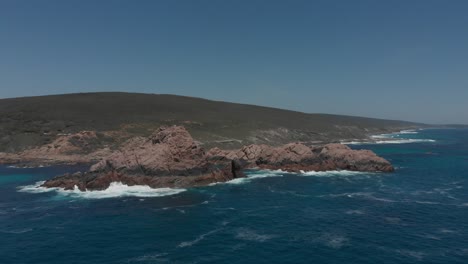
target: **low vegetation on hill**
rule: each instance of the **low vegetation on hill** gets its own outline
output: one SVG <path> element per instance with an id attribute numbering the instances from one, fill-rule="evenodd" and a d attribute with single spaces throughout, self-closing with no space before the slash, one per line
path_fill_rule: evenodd
<path id="1" fill-rule="evenodd" d="M 295 141 L 323 143 L 340 140 L 364 138 L 368 134 L 380 133 L 422 126 L 414 123 L 399 121 L 324 114 L 310 114 L 273 108 L 208 100 L 197 98 L 169 95 L 128 93 L 93 93 L 58 95 L 5 99 L 0 99 L 0 152 L 15 152 L 30 148 L 52 143 L 58 136 L 76 133 L 83 131 L 96 131 L 99 139 L 95 143 L 99 146 L 103 144 L 118 146 L 122 142 L 134 136 L 148 136 L 161 125 L 182 125 L 188 129 L 195 139 L 207 147 L 233 148 L 252 143 L 263 143 L 271 145 L 278 145 Z"/>

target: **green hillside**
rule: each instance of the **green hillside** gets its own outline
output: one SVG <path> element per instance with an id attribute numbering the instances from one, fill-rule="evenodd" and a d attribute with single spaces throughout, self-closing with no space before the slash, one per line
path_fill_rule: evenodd
<path id="1" fill-rule="evenodd" d="M 94 93 L 58 95 L 5 99 L 0 99 L 0 151 L 16 151 L 49 142 L 59 134 L 70 133 L 86 130 L 125 132 L 125 136 L 147 135 L 160 125 L 180 124 L 186 126 L 195 138 L 208 146 L 218 146 L 226 148 L 236 147 L 242 144 L 255 143 L 280 144 L 293 141 L 333 141 L 342 139 L 361 138 L 368 134 L 421 126 L 415 123 L 358 117 L 321 114 L 309 114 L 286 110 L 250 105 L 222 102 L 182 96 L 111 92 L 113 93 Z"/>

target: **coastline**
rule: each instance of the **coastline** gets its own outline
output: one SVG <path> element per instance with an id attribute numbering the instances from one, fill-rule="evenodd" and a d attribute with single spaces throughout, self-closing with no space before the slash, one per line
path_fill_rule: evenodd
<path id="1" fill-rule="evenodd" d="M 65 153 L 44 153 L 41 148 L 45 147 L 50 148 L 49 144 L 31 148 L 24 151 L 12 152 L 0 152 L 0 164 L 2 165 L 20 168 L 34 168 L 56 166 L 64 165 L 71 166 L 76 165 L 91 166 L 103 159 L 111 153 L 108 147 L 99 149 L 93 153 L 87 153 L 83 154 L 73 153 L 69 154 Z M 407 127 L 400 127 L 392 129 L 382 129 L 377 133 L 368 133 L 361 137 L 336 139 L 321 141 L 298 141 L 301 143 L 308 146 L 320 146 L 328 144 L 337 143 L 348 145 L 379 144 L 374 142 L 376 141 L 374 137 L 384 135 L 392 135 L 397 134 L 403 131 L 417 131 L 436 127 L 409 126 Z M 63 137 L 71 137 L 77 134 L 65 134 L 57 137 L 55 141 L 61 141 Z M 230 148 L 225 149 L 220 146 L 218 147 L 224 150 L 230 150 Z M 198 142 L 203 146 L 206 144 L 202 142 Z M 297 141 L 291 141 L 287 143 L 299 142 Z M 35 150 L 40 150 L 40 152 L 35 152 Z M 392 139 L 391 137 L 386 139 Z"/>
<path id="2" fill-rule="evenodd" d="M 63 188 L 67 190 L 72 190 L 77 188 L 81 191 L 92 190 L 101 191 L 109 188 L 113 183 L 118 182 L 127 186 L 147 186 L 153 188 L 184 188 L 202 186 L 246 177 L 243 171 L 254 168 L 273 170 L 281 170 L 293 173 L 345 170 L 352 171 L 377 172 L 375 171 L 390 172 L 394 170 L 391 164 L 371 151 L 365 150 L 353 150 L 345 145 L 334 143 L 317 146 L 310 146 L 300 143 L 291 143 L 276 147 L 265 145 L 248 145 L 236 150 L 224 150 L 217 148 L 206 150 L 195 141 L 183 126 L 171 126 L 161 127 L 148 138 L 139 137 L 130 139 L 119 149 L 108 154 L 99 161 L 90 167 L 88 171 L 62 175 L 46 181 L 40 186 L 51 188 Z M 63 153 L 56 152 L 57 157 L 64 157 Z"/>
<path id="3" fill-rule="evenodd" d="M 435 138 L 438 143 L 355 146 L 360 149 L 370 149 L 390 160 L 396 168 L 395 173 L 338 172 L 288 173 L 277 171 L 246 171 L 247 177 L 201 187 L 186 188 L 178 193 L 161 189 L 122 186 L 118 184 L 102 191 L 55 190 L 51 189 L 25 191 L 23 187 L 47 180 L 58 174 L 67 172 L 67 168 L 13 169 L 2 168 L 3 178 L 8 181 L 1 185 L 4 199 L 0 214 L 5 222 L 2 238 L 14 247 L 19 242 L 37 241 L 61 249 L 52 251 L 43 259 L 46 264 L 52 255 L 63 262 L 67 260 L 60 251 L 70 249 L 68 244 L 55 241 L 69 241 L 77 245 L 101 245 L 103 237 L 111 237 L 109 241 L 122 241 L 117 244 L 106 243 L 110 252 L 116 247 L 121 251 L 130 253 L 113 259 L 107 262 L 125 262 L 129 259 L 150 254 L 163 254 L 171 262 L 180 261 L 185 252 L 191 252 L 185 259 L 188 263 L 202 252 L 218 247 L 234 259 L 247 250 L 257 260 L 258 246 L 265 246 L 265 257 L 269 257 L 273 246 L 292 242 L 295 248 L 331 250 L 328 259 L 347 250 L 351 252 L 362 250 L 362 233 L 366 234 L 365 250 L 374 249 L 373 253 L 361 256 L 374 256 L 373 260 L 392 259 L 396 262 L 412 262 L 412 256 L 402 255 L 399 250 L 407 249 L 422 251 L 428 261 L 437 257 L 448 259 L 449 255 L 462 259 L 456 248 L 464 249 L 463 216 L 467 209 L 466 154 L 466 131 L 443 131 L 429 130 L 420 132 L 419 138 Z M 373 244 L 376 240 L 385 242 L 380 234 L 394 238 L 403 228 L 405 232 L 396 243 L 390 242 L 384 245 L 393 251 L 382 251 Z M 220 228 L 224 228 L 192 245 L 184 248 L 177 246 L 187 241 L 198 241 L 198 238 Z M 136 233 L 146 246 L 134 250 L 135 240 L 126 240 L 121 237 L 134 237 Z M 85 263 L 94 260 L 83 255 L 81 246 L 74 251 Z M 154 247 L 155 241 L 164 246 L 158 253 L 147 249 Z M 242 239 L 264 239 L 258 235 L 276 236 L 263 242 Z M 234 252 L 229 250 L 242 242 L 249 245 Z M 444 255 L 436 255 L 448 245 L 454 249 Z M 32 249 L 27 257 L 33 258 L 38 251 Z M 410 248 L 415 243 L 421 243 L 421 249 Z M 98 247 L 94 252 L 100 254 L 105 251 Z M 313 259 L 317 252 L 312 252 L 308 257 Z M 153 258 L 146 257 L 147 262 L 154 262 Z M 433 236 L 440 239 L 437 245 Z M 298 242 L 296 233 L 302 235 Z M 273 261 L 279 257 L 273 256 L 269 260 Z M 84 235 L 89 243 L 83 243 Z M 333 244 L 337 240 L 344 244 Z M 461 220 L 452 223 L 453 218 Z M 408 235 L 415 239 L 408 240 Z"/>
<path id="4" fill-rule="evenodd" d="M 395 144 L 418 143 L 427 142 L 432 143 L 437 141 L 433 139 L 417 138 L 408 138 L 401 135 L 415 135 L 424 130 L 429 129 L 433 129 L 428 127 L 429 128 L 422 128 L 408 129 L 400 130 L 388 133 L 378 134 L 369 134 L 366 139 L 362 140 L 357 139 L 349 140 L 344 140 L 340 141 L 341 144 L 350 145 L 357 145 L 378 144 Z"/>
<path id="5" fill-rule="evenodd" d="M 55 185 L 45 186 L 46 181 L 27 186 L 22 186 L 19 191 L 24 192 L 37 193 L 55 191 L 66 196 L 74 196 L 88 198 L 102 198 L 111 197 L 114 195 L 142 196 L 152 197 L 170 195 L 185 191 L 191 188 L 215 185 L 220 184 L 239 184 L 249 182 L 257 178 L 272 177 L 280 177 L 284 175 L 291 174 L 302 176 L 342 176 L 365 175 L 375 173 L 381 173 L 381 171 L 365 171 L 341 169 L 335 170 L 332 168 L 328 169 L 310 170 L 289 170 L 283 165 L 280 167 L 261 167 L 249 165 L 241 168 L 242 173 L 249 171 L 240 177 L 228 177 L 216 178 L 203 182 L 194 184 L 180 185 L 157 184 L 146 182 L 136 182 L 133 180 L 114 178 L 109 181 L 109 185 L 102 188 L 89 189 L 85 187 L 81 187 L 75 182 L 71 185 L 62 183 Z M 427 128 L 401 130 L 390 133 L 371 135 L 369 139 L 386 139 L 387 144 L 396 144 L 395 142 L 387 141 L 395 139 L 392 137 L 399 135 L 414 136 Z M 368 141 L 356 143 L 356 145 L 377 144 L 385 144 Z M 431 139 L 430 141 L 408 142 L 403 141 L 398 144 L 413 143 L 435 142 Z M 84 174 L 72 176 L 72 178 L 81 178 L 86 172 Z M 60 176 L 48 180 L 60 179 L 65 176 Z M 163 177 L 173 181 L 175 177 Z M 128 175 L 131 177 L 139 177 L 143 175 Z M 187 176 L 183 176 L 183 180 L 187 179 Z M 151 176 L 157 178 L 162 178 L 159 176 Z"/>

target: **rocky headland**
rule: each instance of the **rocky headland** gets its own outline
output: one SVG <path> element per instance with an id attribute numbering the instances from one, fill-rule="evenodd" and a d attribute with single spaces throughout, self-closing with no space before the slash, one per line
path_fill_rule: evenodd
<path id="1" fill-rule="evenodd" d="M 236 178 L 245 177 L 243 170 L 254 168 L 280 170 L 291 172 L 310 171 L 344 170 L 378 172 L 390 172 L 394 169 L 389 162 L 368 150 L 353 150 L 343 144 L 328 144 L 320 146 L 314 146 L 301 143 L 292 143 L 275 147 L 262 144 L 258 145 L 254 144 L 233 150 L 224 150 L 217 148 L 206 150 L 197 143 L 183 126 L 169 126 L 160 128 L 148 137 L 135 137 L 128 140 L 117 150 L 112 150 L 108 148 L 89 152 L 82 159 L 94 160 L 101 159 L 86 172 L 80 172 L 59 176 L 45 182 L 42 187 L 58 187 L 66 189 L 95 190 L 104 190 L 113 182 L 119 182 L 129 185 L 147 185 L 153 188 L 170 187 L 180 188 L 206 185 L 217 182 L 225 182 Z M 89 138 L 93 138 L 93 134 L 86 133 L 82 142 L 87 142 Z M 59 156 L 64 154 L 58 150 Z M 45 151 L 51 149 L 47 146 Z"/>

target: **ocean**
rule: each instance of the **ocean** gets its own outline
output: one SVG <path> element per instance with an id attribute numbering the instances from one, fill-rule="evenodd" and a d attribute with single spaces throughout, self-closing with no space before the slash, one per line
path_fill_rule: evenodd
<path id="1" fill-rule="evenodd" d="M 13 168 L 4 166 L 0 168 L 0 263 L 234 263 L 468 263 L 468 129 L 428 129 L 375 137 L 375 145 L 352 142 L 351 147 L 357 149 L 370 149 L 392 162 L 396 168 L 395 173 L 367 173 L 343 171 L 293 174 L 280 171 L 248 171 L 249 178 L 199 188 L 183 189 L 152 189 L 144 186 L 130 187 L 116 183 L 106 191 L 85 193 L 78 191 L 45 190 L 36 187 L 38 183 L 59 174 L 88 169 L 81 167 Z"/>

